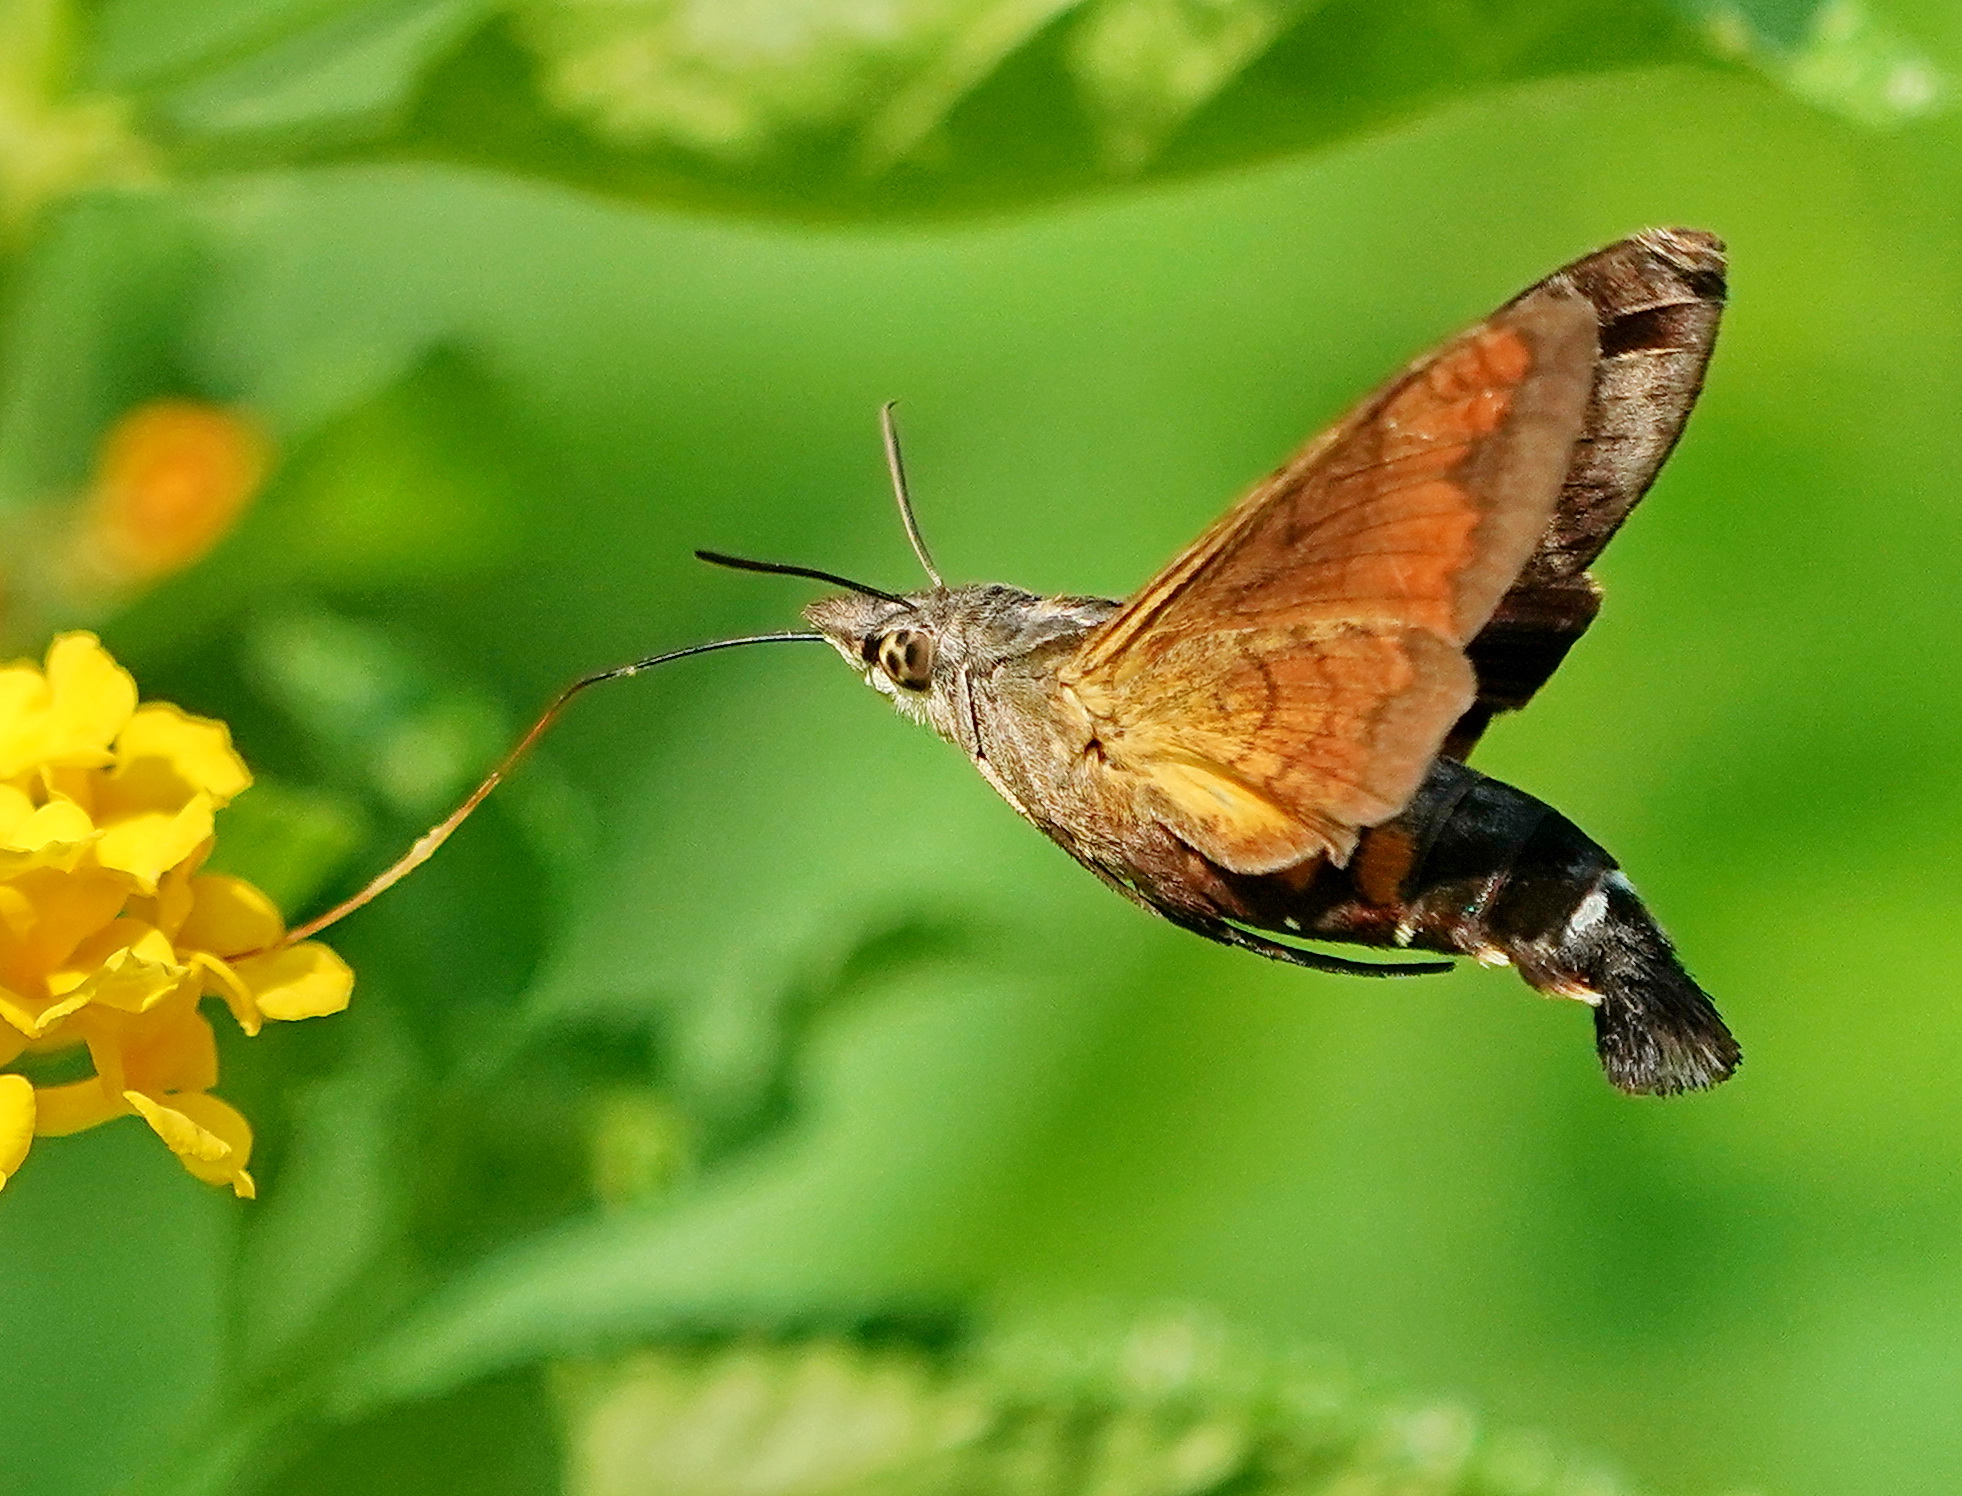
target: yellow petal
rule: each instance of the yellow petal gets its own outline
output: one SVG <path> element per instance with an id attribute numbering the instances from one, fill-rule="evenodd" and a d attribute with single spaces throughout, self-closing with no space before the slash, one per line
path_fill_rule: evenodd
<path id="1" fill-rule="evenodd" d="M 57 999 L 27 999 L 7 989 L 0 988 L 0 1016 L 14 1029 L 31 1039 L 42 1038 L 64 1020 L 88 1006 L 92 996 L 86 992 Z"/>
<path id="2" fill-rule="evenodd" d="M 264 1018 L 250 989 L 229 963 L 220 958 L 201 952 L 191 952 L 191 963 L 201 976 L 203 994 L 220 996 L 224 1000 L 242 1031 L 248 1036 L 255 1036 L 263 1025 Z M 0 1041 L 4 1040 L 5 1031 L 0 1029 Z"/>
<path id="3" fill-rule="evenodd" d="M 112 776 L 112 786 L 145 781 L 144 794 L 151 793 L 168 778 L 178 786 L 172 799 L 145 801 L 144 809 L 174 808 L 190 791 L 204 791 L 222 806 L 251 784 L 250 774 L 232 746 L 229 730 L 224 723 L 191 715 L 168 703 L 151 703 L 134 712 L 116 741 L 116 768 Z"/>
<path id="4" fill-rule="evenodd" d="M 132 897 L 124 909 L 127 915 L 149 922 L 175 941 L 193 906 L 192 882 L 198 865 L 203 861 L 203 848 L 197 853 L 172 867 L 160 878 L 154 895 Z"/>
<path id="5" fill-rule="evenodd" d="M 162 933 L 135 920 L 119 920 L 100 938 L 119 942 L 81 982 L 63 994 L 64 1003 L 80 999 L 130 1013 L 146 1012 L 183 989 L 191 976 L 191 969 L 178 961 L 170 941 Z M 65 986 L 69 971 L 63 971 L 61 986 Z M 56 987 L 56 978 L 50 978 L 50 988 Z M 83 951 L 95 944 L 85 941 Z M 48 1022 L 44 1016 L 42 1023 L 44 1031 Z"/>
<path id="6" fill-rule="evenodd" d="M 110 762 L 109 745 L 129 719 L 137 703 L 134 683 L 91 635 L 76 632 L 58 637 L 48 650 L 46 675 L 24 663 L 0 669 L 0 779 L 11 779 L 30 768 L 49 765 L 98 766 Z"/>
<path id="7" fill-rule="evenodd" d="M 157 897 L 157 924 L 174 940 L 192 911 L 195 901 L 192 887 L 197 868 L 201 866 L 211 847 L 209 839 L 202 847 L 194 850 L 190 857 L 173 867 L 160 882 Z"/>
<path id="8" fill-rule="evenodd" d="M 37 1035 L 37 1019 L 42 1004 L 31 1002 L 11 990 L 0 987 L 0 1018 L 25 1038 L 31 1038 Z"/>
<path id="9" fill-rule="evenodd" d="M 68 799 L 55 799 L 35 810 L 13 827 L 10 834 L 0 838 L 0 877 L 13 877 L 34 867 L 47 866 L 68 872 L 78 864 L 96 834 L 87 812 Z"/>
<path id="10" fill-rule="evenodd" d="M 190 857 L 212 834 L 213 804 L 211 797 L 199 791 L 177 812 L 160 811 L 105 817 L 105 826 L 96 844 L 96 860 L 104 867 L 129 874 L 145 894 L 154 893 L 163 874 Z"/>
<path id="11" fill-rule="evenodd" d="M 0 884 L 0 924 L 20 971 L 40 976 L 67 962 L 80 944 L 114 920 L 129 895 L 129 877 L 120 873 L 82 869 L 68 873 L 45 867 L 30 870 Z"/>
<path id="12" fill-rule="evenodd" d="M 67 799 L 56 799 L 38 808 L 14 827 L 6 839 L 7 845 L 23 850 L 35 850 L 54 842 L 82 842 L 94 833 L 95 828 L 88 814 L 78 805 Z"/>
<path id="13" fill-rule="evenodd" d="M 131 676 L 116 663 L 92 633 L 78 632 L 57 636 L 47 653 L 46 674 L 52 698 L 50 713 L 54 741 L 48 756 L 64 762 L 106 762 L 106 750 L 131 719 L 137 703 L 137 689 Z"/>
<path id="14" fill-rule="evenodd" d="M 37 1093 L 36 1134 L 45 1137 L 66 1136 L 128 1114 L 130 1109 L 118 1094 L 109 1090 L 98 1077 L 40 1089 Z"/>
<path id="15" fill-rule="evenodd" d="M 179 945 L 227 957 L 263 950 L 277 942 L 284 933 L 284 925 L 276 905 L 260 890 L 241 878 L 207 874 L 194 879 L 191 886 L 194 897 L 192 911 L 177 936 Z"/>
<path id="16" fill-rule="evenodd" d="M 220 1162 L 232 1153 L 231 1145 L 216 1133 L 201 1126 L 183 1111 L 131 1088 L 123 1093 L 123 1098 L 158 1134 L 172 1150 L 182 1158 L 208 1164 Z"/>
<path id="17" fill-rule="evenodd" d="M 46 978 L 48 989 L 56 995 L 67 995 L 98 976 L 105 964 L 114 957 L 142 944 L 146 954 L 153 954 L 167 960 L 174 956 L 174 951 L 160 950 L 150 938 L 158 933 L 151 924 L 124 914 L 108 922 L 78 942 L 61 965 L 49 971 Z"/>
<path id="18" fill-rule="evenodd" d="M 111 1010 L 94 1009 L 76 1020 L 86 1031 L 97 1073 L 114 1082 L 118 1089 L 137 1089 L 152 1095 L 205 1090 L 216 1084 L 218 1069 L 214 1029 L 196 1008 L 194 992 L 188 1000 L 170 1003 L 139 1015 L 127 1015 Z"/>
<path id="19" fill-rule="evenodd" d="M 26 1157 L 34 1135 L 36 1109 L 34 1088 L 26 1078 L 15 1074 L 0 1074 L 0 1186 L 19 1169 Z"/>
<path id="20" fill-rule="evenodd" d="M 245 1168 L 251 1149 L 251 1131 L 243 1116 L 223 1102 L 199 1091 L 156 1098 L 133 1089 L 124 1092 L 124 1099 L 139 1113 L 193 1175 L 210 1183 L 229 1183 L 238 1196 L 251 1199 L 256 1192 L 251 1177 Z"/>
<path id="21" fill-rule="evenodd" d="M 10 841 L 15 828 L 25 821 L 33 814 L 35 807 L 34 801 L 25 791 L 14 785 L 0 783 L 0 841 Z M 5 703 L 0 701 L 0 714 L 5 712 Z"/>
<path id="22" fill-rule="evenodd" d="M 47 716 L 50 694 L 43 673 L 32 664 L 20 662 L 0 667 L 0 778 L 12 778 L 39 760 L 46 737 Z"/>
<path id="23" fill-rule="evenodd" d="M 96 785 L 102 782 L 102 766 L 78 768 L 72 764 L 41 764 L 31 776 L 41 789 L 41 803 L 55 799 L 73 799 L 93 820 L 96 812 Z"/>
<path id="24" fill-rule="evenodd" d="M 234 969 L 250 988 L 264 1017 L 275 1020 L 294 1020 L 338 1012 L 348 1006 L 354 975 L 344 961 L 326 945 L 316 942 L 307 942 L 234 963 Z"/>

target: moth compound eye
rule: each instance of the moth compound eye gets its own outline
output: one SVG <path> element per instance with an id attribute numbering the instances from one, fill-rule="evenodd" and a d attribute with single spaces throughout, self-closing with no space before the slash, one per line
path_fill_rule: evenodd
<path id="1" fill-rule="evenodd" d="M 930 634 L 914 629 L 899 629 L 885 634 L 878 642 L 878 665 L 896 685 L 908 690 L 923 691 L 930 686 L 934 651 Z"/>

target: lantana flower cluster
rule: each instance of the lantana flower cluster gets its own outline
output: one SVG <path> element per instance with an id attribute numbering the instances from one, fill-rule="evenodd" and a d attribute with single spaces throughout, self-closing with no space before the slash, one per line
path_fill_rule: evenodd
<path id="1" fill-rule="evenodd" d="M 284 923 L 268 897 L 244 879 L 200 872 L 213 846 L 214 813 L 251 783 L 225 726 L 164 703 L 139 703 L 135 682 L 89 633 L 69 633 L 54 640 L 43 668 L 27 661 L 0 667 L 0 1183 L 21 1166 L 35 1137 L 63 1136 L 130 1114 L 142 1118 L 194 1176 L 251 1197 L 251 1130 L 243 1115 L 214 1095 L 218 1051 L 201 999 L 220 998 L 243 1032 L 256 1035 L 265 1021 L 321 1016 L 347 1006 L 353 975 L 337 955 L 317 941 L 281 947 Z"/>

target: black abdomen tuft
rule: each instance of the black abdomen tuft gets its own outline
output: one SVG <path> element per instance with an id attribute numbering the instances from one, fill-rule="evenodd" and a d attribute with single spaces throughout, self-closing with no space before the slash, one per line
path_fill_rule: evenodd
<path id="1" fill-rule="evenodd" d="M 1740 1064 L 1740 1049 L 1710 999 L 1684 969 L 1671 944 L 1609 854 L 1560 813 L 1531 796 L 1443 757 L 1403 814 L 1367 832 L 1347 868 L 1326 867 L 1304 888 L 1275 877 L 1235 880 L 1236 918 L 1261 928 L 1358 944 L 1442 952 L 1510 963 L 1536 990 L 1580 1001 L 1593 1007 L 1598 1056 L 1611 1083 L 1629 1093 L 1667 1095 L 1709 1088 L 1730 1076 Z"/>

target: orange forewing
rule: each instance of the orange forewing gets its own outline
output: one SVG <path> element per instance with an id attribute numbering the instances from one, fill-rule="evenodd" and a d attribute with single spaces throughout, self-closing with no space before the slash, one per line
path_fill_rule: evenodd
<path id="1" fill-rule="evenodd" d="M 1596 353 L 1595 312 L 1581 296 L 1555 288 L 1515 303 L 1405 372 L 1248 495 L 1087 640 L 1061 674 L 1058 688 L 1080 706 L 1107 761 L 1134 776 L 1148 809 L 1198 851 L 1233 872 L 1264 873 L 1321 854 L 1345 861 L 1359 829 L 1397 813 L 1475 689 L 1462 646 L 1478 632 L 1548 526 L 1584 413 Z"/>

